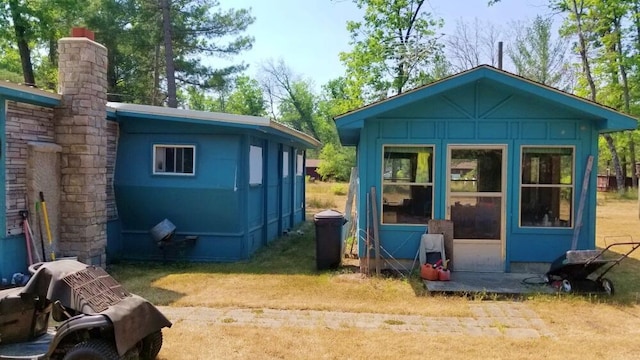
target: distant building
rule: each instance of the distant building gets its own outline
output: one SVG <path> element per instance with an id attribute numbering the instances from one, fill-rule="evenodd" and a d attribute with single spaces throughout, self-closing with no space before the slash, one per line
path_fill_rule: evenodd
<path id="1" fill-rule="evenodd" d="M 322 161 L 323 160 L 315 159 L 306 159 L 305 174 L 305 175 L 310 177 L 311 179 L 320 180 L 321 180 L 321 176 L 317 173 L 317 170 Z"/>
<path id="2" fill-rule="evenodd" d="M 617 191 L 617 180 L 615 175 L 597 175 L 597 187 L 598 191 L 604 192 L 609 191 Z M 633 186 L 633 182 L 631 177 L 625 177 L 625 188 L 629 188 Z"/>

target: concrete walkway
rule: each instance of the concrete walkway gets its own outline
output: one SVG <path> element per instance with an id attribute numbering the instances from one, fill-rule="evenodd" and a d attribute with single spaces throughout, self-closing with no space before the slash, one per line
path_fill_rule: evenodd
<path id="1" fill-rule="evenodd" d="M 447 335 L 465 335 L 522 338 L 554 337 L 554 336 L 535 312 L 528 308 L 525 304 L 513 302 L 481 302 L 469 304 L 473 317 L 432 317 L 412 315 L 402 315 L 301 310 L 250 309 L 191 307 L 158 307 L 174 323 L 183 322 L 214 324 L 224 326 L 245 325 L 265 327 L 291 327 L 339 329 L 350 328 L 387 330 L 402 332 L 422 332 Z"/>

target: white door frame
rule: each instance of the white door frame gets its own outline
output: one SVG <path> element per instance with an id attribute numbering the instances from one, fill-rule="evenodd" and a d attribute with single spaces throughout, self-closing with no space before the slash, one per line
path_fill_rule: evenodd
<path id="1" fill-rule="evenodd" d="M 507 194 L 507 154 L 508 146 L 504 144 L 447 144 L 446 173 L 446 188 L 445 209 L 446 219 L 451 219 L 451 213 L 452 197 L 463 195 L 473 197 L 477 196 L 494 197 L 501 197 L 500 235 L 500 239 L 453 239 L 453 246 L 454 250 L 453 259 L 453 269 L 461 271 L 498 272 L 504 272 L 505 267 L 506 243 L 506 216 Z M 453 150 L 502 150 L 501 187 L 501 192 L 476 192 L 452 193 L 451 188 L 451 158 Z M 484 246 L 489 246 L 484 248 L 495 254 L 495 251 L 499 251 L 500 261 L 500 265 L 485 269 L 471 268 L 466 268 L 462 262 L 456 267 L 456 258 L 462 261 L 465 256 L 457 255 L 463 252 L 481 252 Z M 493 246 L 493 250 L 488 249 Z"/>

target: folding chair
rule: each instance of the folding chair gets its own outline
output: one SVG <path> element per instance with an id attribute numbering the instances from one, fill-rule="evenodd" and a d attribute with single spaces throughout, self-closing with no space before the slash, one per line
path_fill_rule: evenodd
<path id="1" fill-rule="evenodd" d="M 434 264 L 441 260 L 444 262 L 446 258 L 445 254 L 444 239 L 444 234 L 430 234 L 426 233 L 421 236 L 419 254 L 420 264 Z"/>

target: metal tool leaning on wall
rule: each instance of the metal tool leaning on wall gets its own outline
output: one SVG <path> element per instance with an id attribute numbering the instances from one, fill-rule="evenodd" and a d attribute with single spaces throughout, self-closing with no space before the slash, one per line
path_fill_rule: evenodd
<path id="1" fill-rule="evenodd" d="M 56 260 L 54 247 L 49 220 L 46 203 L 44 197 L 43 191 L 39 191 L 39 197 L 40 201 L 39 201 L 46 232 L 50 253 L 49 260 L 52 261 Z M 41 231 L 41 236 L 44 237 L 44 236 Z M 38 209 L 37 203 L 35 208 Z"/>
<path id="2" fill-rule="evenodd" d="M 27 210 L 23 210 L 19 212 L 22 219 L 23 232 L 25 236 L 25 243 L 27 250 L 27 256 L 28 264 L 31 265 L 35 262 L 41 262 L 42 258 L 39 253 L 36 245 L 34 235 L 29 222 L 28 219 L 29 212 Z"/>

